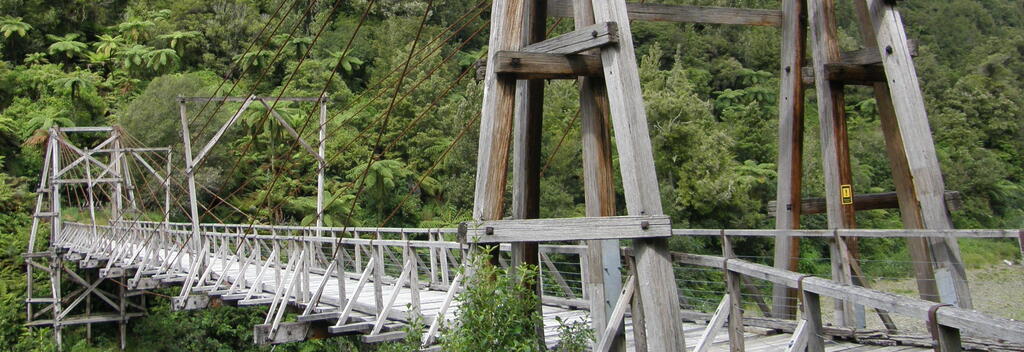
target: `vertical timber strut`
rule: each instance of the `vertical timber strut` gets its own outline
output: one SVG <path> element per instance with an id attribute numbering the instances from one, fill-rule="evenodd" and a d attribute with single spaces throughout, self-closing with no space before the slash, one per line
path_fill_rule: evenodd
<path id="1" fill-rule="evenodd" d="M 544 80 L 518 80 L 516 84 L 516 106 L 514 119 L 513 169 L 512 219 L 534 219 L 539 217 L 540 201 L 540 157 L 542 140 Z M 521 45 L 526 46 L 543 40 L 546 33 L 546 2 L 539 0 L 523 0 L 524 7 L 522 28 L 524 33 L 521 39 Z M 539 268 L 538 242 L 524 242 L 511 245 L 513 268 L 521 264 L 525 264 Z M 535 328 L 540 346 L 544 347 L 544 327 L 540 325 Z M 539 295 L 542 294 L 539 276 L 529 289 Z M 539 299 L 536 309 L 543 316 L 542 306 Z"/>

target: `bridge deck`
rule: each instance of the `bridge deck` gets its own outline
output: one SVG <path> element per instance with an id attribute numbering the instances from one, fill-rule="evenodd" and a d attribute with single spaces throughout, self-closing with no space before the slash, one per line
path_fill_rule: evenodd
<path id="1" fill-rule="evenodd" d="M 232 256 L 212 256 L 210 260 L 212 280 L 226 274 L 225 282 L 232 283 L 244 277 L 247 287 L 251 287 L 257 280 L 261 266 L 249 264 L 242 276 L 239 258 Z M 359 273 L 346 272 L 345 284 L 346 300 L 355 299 L 361 307 L 353 312 L 350 322 L 374 321 L 375 294 L 368 284 L 357 297 L 353 298 L 353 293 L 357 291 Z M 558 342 L 558 324 L 556 317 L 569 322 L 587 318 L 588 310 L 547 304 L 543 307 L 546 341 L 553 348 Z M 263 290 L 251 298 L 256 305 L 268 304 L 264 298 L 271 297 L 278 292 L 278 286 L 288 287 L 294 271 L 283 267 L 279 268 L 271 266 L 260 281 Z M 774 334 L 745 332 L 747 352 L 784 350 L 792 337 L 790 333 Z M 317 312 L 339 312 L 338 276 L 310 273 L 310 287 L 318 287 L 324 279 L 328 281 L 323 292 Z M 865 345 L 849 342 L 826 341 L 826 352 L 881 351 L 889 352 L 904 351 L 929 351 L 924 348 L 909 346 L 885 346 Z M 430 321 L 438 314 L 445 299 L 446 291 L 424 286 L 419 289 L 420 299 L 420 313 Z M 403 284 L 392 308 L 392 316 L 412 313 L 409 287 Z M 707 325 L 690 323 L 684 323 L 684 332 L 688 347 L 693 349 Z M 728 335 L 723 332 L 717 335 L 709 351 L 729 351 Z M 185 276 L 191 259 L 188 252 L 182 252 L 181 263 L 177 276 Z M 632 320 L 626 316 L 627 347 L 633 350 Z M 455 320 L 459 304 L 456 299 L 444 317 L 448 320 Z M 398 329 L 404 325 L 404 319 L 389 319 L 386 330 Z M 382 285 L 382 296 L 386 298 L 394 294 L 394 284 Z M 176 251 L 160 250 L 160 258 L 174 258 Z M 224 297 L 232 294 L 219 292 L 218 296 Z M 193 292 L 200 293 L 208 290 L 199 289 Z M 291 299 L 289 304 L 295 304 L 295 299 Z M 246 301 L 239 301 L 241 305 L 246 305 Z M 338 317 L 328 315 L 332 320 Z M 283 282 L 277 282 L 279 276 Z"/>

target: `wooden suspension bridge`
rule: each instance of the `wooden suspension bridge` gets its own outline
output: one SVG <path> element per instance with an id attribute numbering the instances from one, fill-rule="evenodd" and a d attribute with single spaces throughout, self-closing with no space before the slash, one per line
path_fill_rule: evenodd
<path id="1" fill-rule="evenodd" d="M 481 244 L 501 246 L 495 262 L 511 266 L 536 264 L 554 286 L 537 285 L 545 324 L 536 330 L 549 346 L 557 345 L 555 320 L 589 316 L 597 337 L 593 350 L 682 351 L 686 350 L 897 351 L 930 348 L 946 352 L 972 348 L 1023 350 L 1024 323 L 975 312 L 956 240 L 962 237 L 1023 238 L 1019 230 L 952 230 L 944 188 L 913 63 L 914 51 L 892 0 L 854 0 L 865 44 L 861 51 L 842 53 L 837 46 L 834 0 L 783 0 L 781 11 L 627 3 L 622 0 L 493 0 L 489 52 L 481 73 L 484 86 L 473 219 L 454 229 L 324 227 L 326 104 L 324 97 L 273 99 L 262 97 L 179 97 L 184 167 L 174 173 L 170 147 L 128 146 L 125 132 L 116 127 L 51 128 L 26 259 L 28 325 L 53 327 L 58 347 L 67 326 L 118 323 L 123 347 L 127 321 L 145 314 L 145 293 L 158 287 L 181 286 L 171 305 L 183 311 L 224 304 L 269 306 L 264 324 L 254 327 L 255 343 L 272 344 L 358 333 L 365 342 L 393 341 L 409 333 L 402 328 L 419 315 L 429 323 L 420 340 L 424 349 L 437 349 L 438 330 L 456 316 L 460 304 L 456 298 L 472 268 L 465 268 L 468 253 Z M 630 27 L 631 19 L 780 27 L 782 35 L 779 137 L 779 185 L 775 230 L 676 230 L 662 209 Z M 316 222 L 309 227 L 201 223 L 197 172 L 211 151 L 251 104 L 258 102 L 317 162 Z M 543 79 L 579 80 L 587 218 L 538 219 Z M 842 87 L 854 84 L 874 87 L 896 190 L 890 195 L 856 195 L 852 187 Z M 804 88 L 811 83 L 816 87 L 822 142 L 828 230 L 800 230 Z M 857 239 L 863 237 L 906 237 L 921 298 L 901 296 L 870 289 L 859 272 Z M 680 310 L 677 266 L 710 267 L 723 272 L 725 289 L 716 313 L 709 315 Z M 212 100 L 242 104 L 235 114 L 194 154 L 187 104 Z M 830 280 L 795 272 L 799 238 L 822 237 L 830 240 L 832 273 Z M 310 143 L 273 109 L 280 100 L 319 104 L 318 141 Z M 733 256 L 732 237 L 767 236 L 775 239 L 774 266 L 759 265 Z M 142 221 L 140 205 L 141 175 L 131 172 L 127 161 L 135 159 L 163 193 L 163 221 Z M 900 209 L 906 230 L 856 230 L 855 211 L 894 205 Z M 722 256 L 706 256 L 668 251 L 670 236 L 720 236 Z M 744 312 L 743 280 L 763 280 L 773 284 L 772 306 L 761 308 L 768 319 Z M 171 222 L 171 184 L 180 176 L 187 183 L 189 223 Z M 932 334 L 916 338 L 900 337 L 891 314 L 919 319 Z M 612 131 L 628 216 L 617 216 L 612 169 Z M 546 17 L 573 17 L 576 30 L 548 39 L 543 36 Z M 76 146 L 67 135 L 79 133 L 108 134 L 98 145 Z M 871 309 L 886 325 L 884 332 L 864 329 L 865 311 Z M 88 209 L 89 221 L 64 221 L 64 207 Z M 38 271 L 50 277 L 47 290 L 33 288 Z M 511 213 L 504 209 L 509 170 L 512 174 Z M 822 300 L 834 301 L 834 323 L 828 324 Z M 575 257 L 574 265 L 554 265 L 552 255 Z M 106 224 L 97 220 L 98 207 L 111 208 Z M 157 164 L 143 155 L 161 153 L 166 165 Z M 579 274 L 581 284 L 574 287 L 564 275 Z M 805 63 L 808 31 L 813 61 Z M 70 192 L 83 193 L 72 203 Z M 290 319 L 289 308 L 302 312 Z"/>

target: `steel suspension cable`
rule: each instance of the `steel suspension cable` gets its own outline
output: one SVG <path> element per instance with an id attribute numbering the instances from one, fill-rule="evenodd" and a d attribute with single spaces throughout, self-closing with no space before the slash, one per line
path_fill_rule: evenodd
<path id="1" fill-rule="evenodd" d="M 256 36 L 256 40 L 251 41 L 243 53 L 239 56 L 239 60 L 232 60 L 225 73 L 224 77 L 214 91 L 213 96 L 215 96 L 229 79 L 231 71 L 233 71 L 236 65 L 243 60 L 259 40 L 259 39 L 272 22 L 279 14 L 287 0 L 282 0 L 268 21 L 264 25 Z M 190 123 L 194 122 L 205 110 L 212 100 L 212 96 L 211 99 L 207 100 L 193 118 L 189 120 Z M 260 51 L 269 43 L 269 40 L 284 21 L 284 16 L 282 19 L 270 34 Z M 233 84 L 229 91 L 233 91 L 241 79 L 250 67 L 246 67 L 240 75 L 238 80 L 234 80 Z M 294 0 L 289 8 L 288 12 L 292 11 L 299 0 Z M 221 107 L 225 102 L 220 102 Z"/>
<path id="2" fill-rule="evenodd" d="M 440 63 L 431 70 L 431 72 L 415 84 L 414 89 L 427 80 L 441 67 L 457 54 L 459 49 L 463 48 L 474 37 L 480 33 L 484 25 L 480 25 L 482 26 L 469 38 L 460 45 L 452 54 L 447 57 Z M 331 158 L 327 160 L 328 164 L 344 154 L 344 152 L 350 149 L 351 145 L 354 141 L 358 140 L 382 119 L 380 115 L 376 120 L 365 128 L 361 130 L 359 134 L 342 147 L 340 152 L 334 154 Z M 227 198 L 229 198 L 244 188 L 248 183 L 252 182 L 251 178 L 245 181 L 242 185 L 235 189 Z M 298 145 L 296 140 L 292 142 L 289 153 L 293 152 Z M 411 94 L 411 90 L 405 93 L 399 101 L 403 100 Z M 308 126 L 311 120 L 307 118 L 307 123 L 302 126 Z M 327 120 L 329 121 L 338 115 L 335 115 Z M 328 132 L 328 134 L 332 134 L 336 129 Z M 364 105 L 364 108 L 368 106 L 369 103 Z"/>

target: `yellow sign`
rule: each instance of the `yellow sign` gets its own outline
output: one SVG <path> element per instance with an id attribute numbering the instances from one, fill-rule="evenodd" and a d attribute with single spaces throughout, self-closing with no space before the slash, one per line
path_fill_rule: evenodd
<path id="1" fill-rule="evenodd" d="M 853 204 L 853 193 L 851 185 L 841 185 L 841 205 L 849 205 Z"/>

